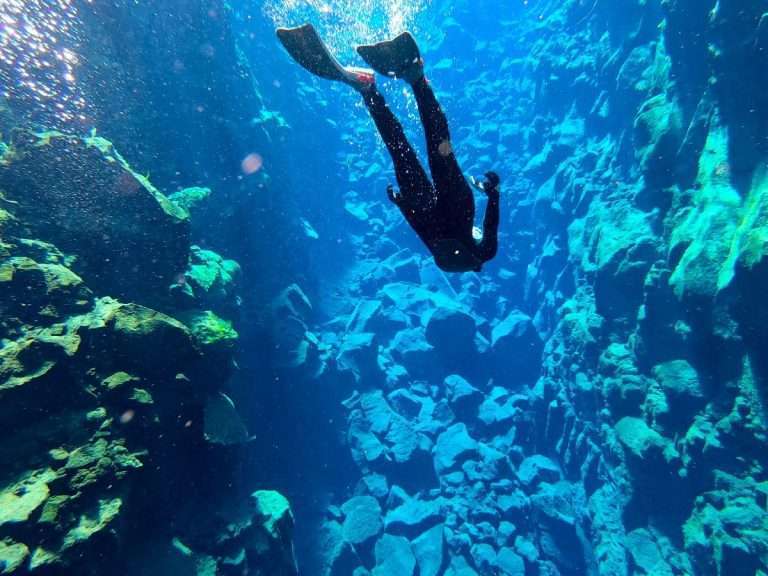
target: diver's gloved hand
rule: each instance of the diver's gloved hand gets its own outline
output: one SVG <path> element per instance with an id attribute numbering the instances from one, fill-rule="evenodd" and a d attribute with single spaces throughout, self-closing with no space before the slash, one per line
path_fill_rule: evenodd
<path id="1" fill-rule="evenodd" d="M 470 180 L 473 186 L 484 193 L 489 196 L 498 196 L 499 192 L 498 187 L 500 183 L 500 178 L 495 172 L 490 171 L 485 174 L 484 180 L 480 181 L 470 176 Z"/>
<path id="2" fill-rule="evenodd" d="M 497 173 L 490 171 L 485 173 L 485 179 L 482 183 L 482 189 L 488 196 L 494 195 L 499 196 L 499 189 L 500 179 Z"/>
<path id="3" fill-rule="evenodd" d="M 387 186 L 387 194 L 391 202 L 398 204 L 400 200 L 401 196 L 400 193 L 395 191 L 394 187 L 391 184 Z"/>

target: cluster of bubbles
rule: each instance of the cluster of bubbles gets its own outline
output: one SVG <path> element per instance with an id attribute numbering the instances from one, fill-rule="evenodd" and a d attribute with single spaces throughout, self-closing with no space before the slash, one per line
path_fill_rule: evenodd
<path id="1" fill-rule="evenodd" d="M 297 26 L 306 22 L 313 23 L 331 50 L 341 56 L 348 56 L 356 45 L 371 43 L 390 38 L 407 29 L 411 28 L 416 17 L 431 0 L 265 0 L 263 11 L 277 27 Z"/>
<path id="2" fill-rule="evenodd" d="M 63 122 L 84 121 L 86 104 L 77 84 L 77 70 L 82 60 L 77 52 L 79 16 L 73 0 L 0 0 L 0 93 L 5 99 L 18 102 L 31 111 L 37 111 Z"/>

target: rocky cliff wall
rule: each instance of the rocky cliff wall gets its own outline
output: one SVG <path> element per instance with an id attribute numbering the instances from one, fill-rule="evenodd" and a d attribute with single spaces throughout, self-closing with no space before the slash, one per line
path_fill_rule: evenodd
<path id="1" fill-rule="evenodd" d="M 293 519 L 287 501 L 276 492 L 258 491 L 250 494 L 239 470 L 248 433 L 226 393 L 238 335 L 230 321 L 239 278 L 239 264 L 191 244 L 189 211 L 207 191 L 190 188 L 166 198 L 144 177 L 134 171 L 107 139 L 17 128 L 11 132 L 0 156 L 0 413 L 3 432 L 0 464 L 0 571 L 4 574 L 228 574 L 249 570 L 256 574 L 296 574 L 292 542 Z"/>

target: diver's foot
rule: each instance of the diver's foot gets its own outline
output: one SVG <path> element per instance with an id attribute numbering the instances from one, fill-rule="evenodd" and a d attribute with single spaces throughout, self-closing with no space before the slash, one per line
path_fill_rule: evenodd
<path id="1" fill-rule="evenodd" d="M 420 57 L 416 59 L 409 65 L 402 70 L 401 78 L 412 85 L 424 78 L 424 60 Z"/>
<path id="2" fill-rule="evenodd" d="M 345 82 L 360 92 L 364 92 L 375 86 L 375 75 L 373 70 L 364 68 L 352 67 L 345 67 L 344 72 Z"/>

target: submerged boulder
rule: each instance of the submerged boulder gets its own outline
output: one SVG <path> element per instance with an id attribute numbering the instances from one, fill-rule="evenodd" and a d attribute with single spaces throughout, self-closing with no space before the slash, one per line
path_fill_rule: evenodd
<path id="1" fill-rule="evenodd" d="M 385 533 L 377 543 L 375 548 L 376 564 L 372 572 L 373 576 L 412 576 L 416 566 L 416 560 L 412 551 L 410 543 L 406 538 Z"/>
<path id="2" fill-rule="evenodd" d="M 478 443 L 470 436 L 464 423 L 456 423 L 450 427 L 438 437 L 433 451 L 434 457 L 435 470 L 440 474 L 451 471 L 465 460 L 476 454 L 478 449 Z"/>
<path id="3" fill-rule="evenodd" d="M 541 356 L 543 344 L 529 316 L 518 310 L 513 310 L 492 329 L 491 337 L 492 353 L 498 360 L 494 362 L 497 375 L 502 379 L 502 383 L 517 384 L 529 382 L 535 379 L 540 372 Z"/>
<path id="4" fill-rule="evenodd" d="M 342 527 L 344 540 L 354 546 L 363 545 L 375 538 L 383 531 L 384 526 L 381 507 L 376 499 L 370 496 L 357 496 L 347 501 L 341 508 L 342 512 L 345 516 L 344 522 Z"/>

